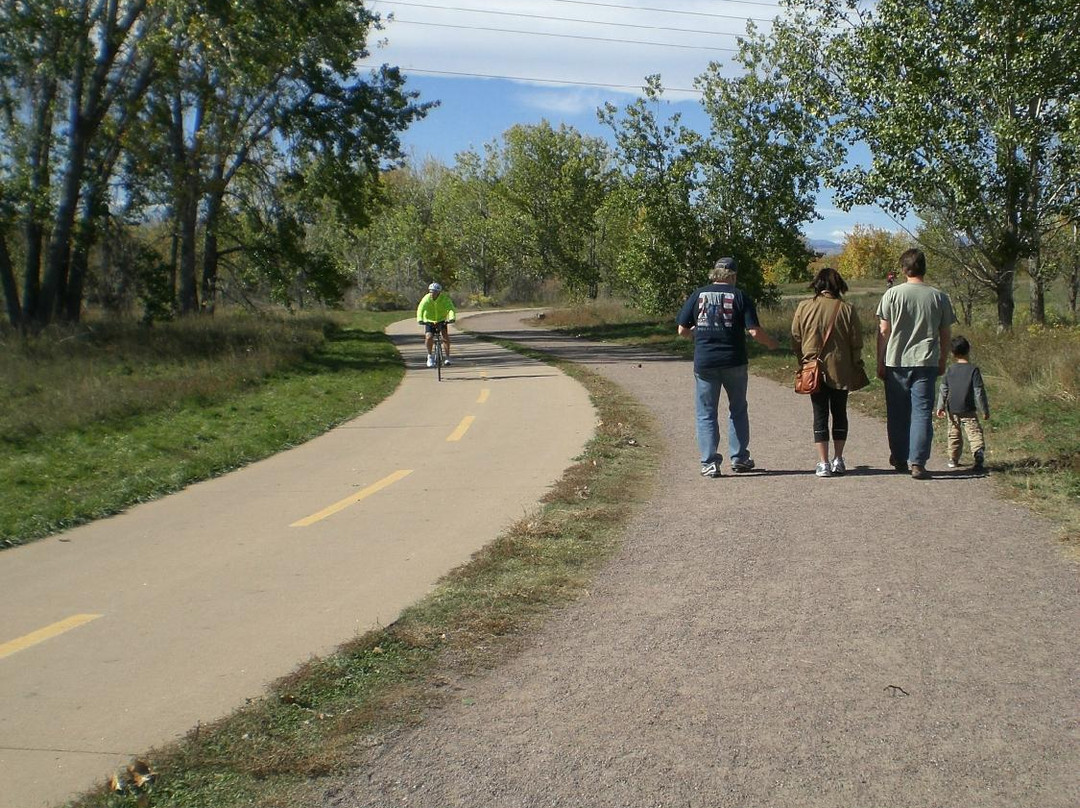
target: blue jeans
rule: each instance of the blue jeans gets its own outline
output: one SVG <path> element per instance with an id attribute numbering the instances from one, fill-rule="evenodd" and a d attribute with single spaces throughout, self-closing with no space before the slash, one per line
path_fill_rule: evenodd
<path id="1" fill-rule="evenodd" d="M 933 409 L 936 380 L 939 372 L 935 367 L 887 367 L 884 381 L 887 416 L 887 431 L 890 450 L 894 463 L 907 463 L 913 465 L 925 466 L 930 454 L 933 434 Z"/>
<path id="2" fill-rule="evenodd" d="M 721 460 L 717 453 L 720 436 L 718 420 L 718 406 L 721 390 L 726 391 L 728 403 L 729 450 L 732 462 L 750 460 L 749 445 L 749 424 L 746 397 L 748 381 L 748 365 L 733 367 L 695 370 L 696 390 L 696 436 L 702 463 Z"/>

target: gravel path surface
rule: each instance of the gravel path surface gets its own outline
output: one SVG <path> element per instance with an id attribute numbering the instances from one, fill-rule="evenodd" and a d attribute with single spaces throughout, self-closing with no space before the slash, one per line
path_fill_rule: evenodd
<path id="1" fill-rule="evenodd" d="M 394 732 L 372 751 L 358 778 L 326 792 L 324 806 L 532 807 L 537 806 L 788 806 L 1077 808 L 1080 804 L 1080 571 L 1055 542 L 1049 525 L 1020 508 L 995 499 L 989 479 L 944 471 L 940 455 L 930 459 L 935 478 L 922 483 L 890 471 L 883 424 L 852 413 L 847 477 L 814 478 L 810 403 L 774 382 L 752 376 L 749 395 L 755 473 L 701 479 L 694 441 L 691 367 L 688 362 L 538 333 L 519 324 L 519 314 L 474 317 L 464 324 L 567 356 L 614 380 L 651 409 L 664 442 L 659 484 L 631 521 L 622 551 L 601 571 L 588 598 L 560 611 L 505 666 L 465 683 L 461 696 L 414 728 Z"/>

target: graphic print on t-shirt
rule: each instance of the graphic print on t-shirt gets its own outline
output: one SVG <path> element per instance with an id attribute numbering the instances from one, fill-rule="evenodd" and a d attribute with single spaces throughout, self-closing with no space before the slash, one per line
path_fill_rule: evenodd
<path id="1" fill-rule="evenodd" d="M 735 293 L 721 291 L 704 291 L 699 294 L 696 328 L 733 328 Z"/>

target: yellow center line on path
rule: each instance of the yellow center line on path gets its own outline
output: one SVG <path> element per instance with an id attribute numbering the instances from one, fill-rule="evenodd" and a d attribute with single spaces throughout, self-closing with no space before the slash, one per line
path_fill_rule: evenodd
<path id="1" fill-rule="evenodd" d="M 0 645 L 0 659 L 31 647 L 92 621 L 102 616 L 98 614 L 77 614 L 33 632 Z"/>
<path id="2" fill-rule="evenodd" d="M 480 393 L 476 403 L 481 404 L 486 402 L 490 394 L 490 389 L 486 388 L 483 388 Z"/>
<path id="3" fill-rule="evenodd" d="M 411 474 L 413 470 L 398 470 L 379 481 L 348 497 L 339 501 L 312 515 L 292 523 L 289 527 L 305 527 L 328 517 L 362 500 Z"/>
<path id="4" fill-rule="evenodd" d="M 447 442 L 453 442 L 460 441 L 475 420 L 475 416 L 466 416 L 457 427 L 446 439 Z"/>

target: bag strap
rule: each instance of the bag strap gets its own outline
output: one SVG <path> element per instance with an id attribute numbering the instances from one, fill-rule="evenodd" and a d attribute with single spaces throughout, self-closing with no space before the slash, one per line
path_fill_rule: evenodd
<path id="1" fill-rule="evenodd" d="M 837 301 L 837 305 L 830 320 L 829 325 L 822 342 L 822 350 L 823 350 L 832 333 L 840 309 L 842 305 L 842 301 L 838 298 Z"/>

